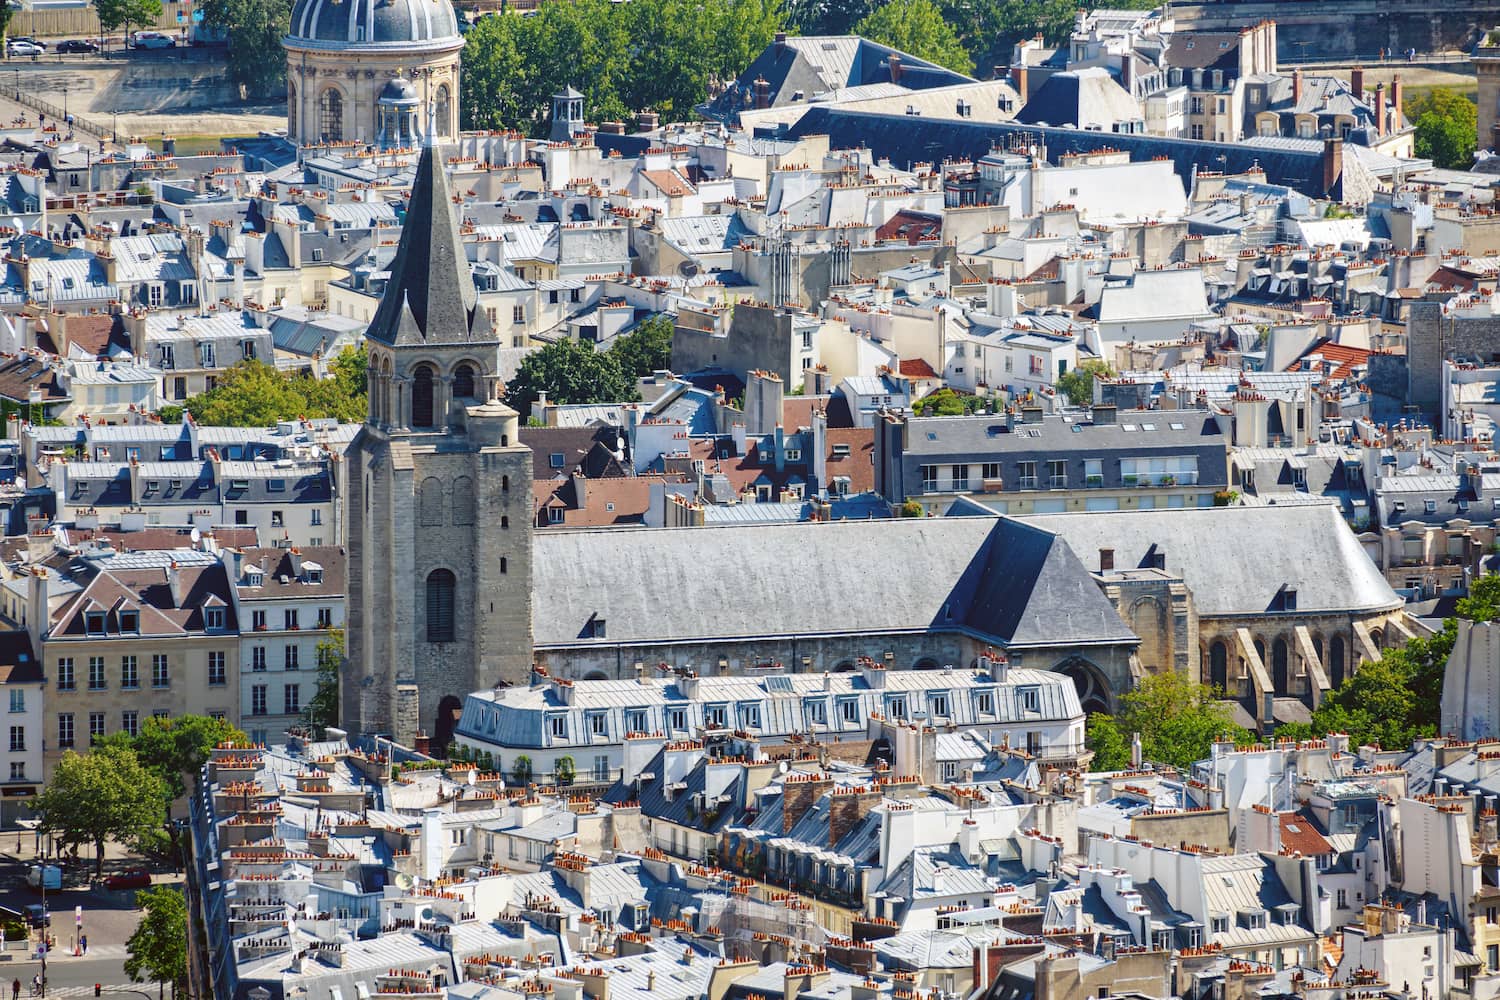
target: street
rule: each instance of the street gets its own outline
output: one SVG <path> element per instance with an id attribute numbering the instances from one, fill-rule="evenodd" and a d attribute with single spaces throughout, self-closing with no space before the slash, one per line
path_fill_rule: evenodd
<path id="1" fill-rule="evenodd" d="M 132 984 L 122 968 L 127 954 L 125 943 L 138 924 L 139 913 L 134 904 L 135 890 L 114 892 L 92 888 L 93 866 L 91 859 L 85 863 L 64 865 L 64 889 L 46 893 L 46 904 L 52 915 L 52 933 L 56 940 L 56 950 L 47 956 L 48 996 L 92 996 L 94 984 L 101 984 L 109 994 L 156 997 L 155 984 Z M 32 833 L 22 835 L 19 857 L 10 833 L 0 835 L 0 906 L 23 913 L 27 905 L 41 901 L 41 896 L 25 885 L 26 870 L 35 856 Z M 41 970 L 34 943 L 25 951 L 5 949 L 0 955 L 0 1000 L 5 1000 L 12 981 L 20 979 L 22 997 L 29 996 L 32 977 Z M 76 927 L 75 909 L 83 906 L 83 933 L 88 937 L 88 955 L 75 957 Z M 104 873 L 140 866 L 139 861 L 107 855 Z M 179 876 L 158 876 L 157 884 L 181 883 Z"/>

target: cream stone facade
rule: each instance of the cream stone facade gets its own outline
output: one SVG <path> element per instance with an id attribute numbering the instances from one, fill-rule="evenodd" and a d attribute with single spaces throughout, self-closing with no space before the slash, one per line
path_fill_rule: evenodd
<path id="1" fill-rule="evenodd" d="M 449 0 L 401 0 L 380 4 L 326 0 L 298 0 L 291 15 L 291 31 L 283 41 L 287 62 L 288 136 L 300 145 L 339 143 L 411 145 L 410 125 L 421 136 L 431 129 L 439 139 L 458 135 L 459 54 L 464 44 Z"/>

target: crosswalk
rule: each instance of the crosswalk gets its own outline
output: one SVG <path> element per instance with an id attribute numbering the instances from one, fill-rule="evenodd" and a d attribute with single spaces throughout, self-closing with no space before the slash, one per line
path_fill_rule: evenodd
<path id="1" fill-rule="evenodd" d="M 75 985 L 73 986 L 52 986 L 48 988 L 46 996 L 51 998 L 94 997 L 94 990 L 92 985 Z M 102 995 L 107 996 L 123 994 L 137 996 L 141 995 L 144 986 L 106 985 L 102 989 Z M 29 986 L 22 989 L 22 996 L 26 997 L 29 992 Z"/>

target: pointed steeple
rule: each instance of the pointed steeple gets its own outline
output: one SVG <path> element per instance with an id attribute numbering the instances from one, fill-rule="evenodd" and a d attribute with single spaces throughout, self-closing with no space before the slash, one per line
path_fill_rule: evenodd
<path id="1" fill-rule="evenodd" d="M 471 340 L 471 324 L 477 309 L 477 295 L 463 247 L 439 147 L 432 142 L 424 146 L 417 169 L 403 229 L 389 280 L 366 336 L 387 344 L 436 343 L 462 343 Z"/>

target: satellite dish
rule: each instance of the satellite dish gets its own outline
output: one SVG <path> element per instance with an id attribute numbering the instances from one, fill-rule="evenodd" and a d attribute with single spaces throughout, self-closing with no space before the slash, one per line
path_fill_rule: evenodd
<path id="1" fill-rule="evenodd" d="M 414 881 L 411 875 L 404 872 L 398 872 L 393 879 L 394 884 L 399 888 L 405 890 L 412 888 Z"/>
<path id="2" fill-rule="evenodd" d="M 679 264 L 678 271 L 679 275 L 685 278 L 693 278 L 699 273 L 700 267 L 697 261 L 693 260 L 686 260 Z"/>
<path id="3" fill-rule="evenodd" d="M 784 760 L 779 763 L 779 771 L 781 774 L 785 774 L 789 772 L 789 764 Z"/>
<path id="4" fill-rule="evenodd" d="M 477 769 L 470 769 L 467 773 L 467 783 L 471 788 L 476 784 L 477 778 Z"/>
<path id="5" fill-rule="evenodd" d="M 190 533 L 191 541 L 195 544 L 201 541 L 201 532 L 197 527 L 193 527 Z"/>

